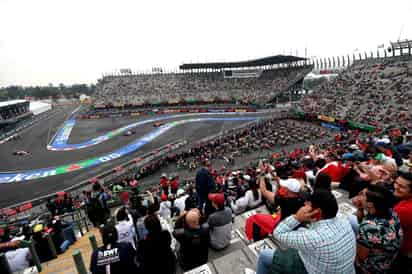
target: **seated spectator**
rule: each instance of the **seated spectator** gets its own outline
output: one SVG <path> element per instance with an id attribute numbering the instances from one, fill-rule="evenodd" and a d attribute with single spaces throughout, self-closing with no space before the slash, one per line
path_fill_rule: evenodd
<path id="1" fill-rule="evenodd" d="M 387 273 L 390 269 L 391 265 L 395 258 L 400 248 L 402 233 L 399 218 L 392 210 L 394 202 L 394 197 L 392 193 L 382 185 L 370 185 L 363 193 L 361 200 L 361 208 L 364 210 L 359 210 L 358 216 L 360 220 L 357 239 L 357 249 L 356 264 L 359 273 Z M 362 216 L 364 211 L 366 211 L 366 215 Z"/>
<path id="2" fill-rule="evenodd" d="M 209 238 L 209 228 L 207 224 L 200 224 L 201 216 L 199 209 L 191 209 L 176 222 L 173 234 L 176 239 L 180 244 L 179 256 L 179 260 L 184 270 L 192 269 L 208 262 Z"/>
<path id="3" fill-rule="evenodd" d="M 298 209 L 304 205 L 304 200 L 301 196 L 301 183 L 296 179 L 291 178 L 287 179 L 280 179 L 279 183 L 281 187 L 277 193 L 269 192 L 266 188 L 264 181 L 261 176 L 260 181 L 260 189 L 264 197 L 274 203 L 274 208 L 280 208 L 281 220 L 282 220 L 297 212 Z"/>
<path id="4" fill-rule="evenodd" d="M 257 274 L 268 273 L 328 273 L 355 273 L 354 263 L 356 254 L 356 243 L 355 236 L 349 223 L 346 219 L 337 217 L 338 207 L 335 197 L 329 192 L 321 190 L 311 195 L 309 201 L 293 215 L 279 223 L 273 234 L 275 239 L 288 248 L 287 250 L 265 250 L 260 253 L 258 261 Z M 305 222 L 312 222 L 308 229 L 302 228 L 298 230 L 293 229 Z"/>
<path id="5" fill-rule="evenodd" d="M 219 250 L 224 248 L 230 245 L 231 238 L 232 224 L 232 210 L 228 207 L 225 206 L 225 198 L 223 193 L 217 193 L 213 194 L 209 194 L 209 199 L 212 203 L 212 205 L 216 210 L 216 212 L 212 213 L 208 218 L 207 222 L 209 226 L 210 242 L 211 246 L 215 249 Z"/>
<path id="6" fill-rule="evenodd" d="M 199 203 L 199 198 L 197 193 L 194 187 L 193 186 L 189 186 L 187 191 L 188 195 L 187 199 L 185 201 L 185 211 L 189 211 L 190 210 L 198 207 Z"/>
<path id="7" fill-rule="evenodd" d="M 313 187 L 314 191 L 316 191 L 322 189 L 327 191 L 331 191 L 332 190 L 331 183 L 332 185 L 332 180 L 330 176 L 326 173 L 321 172 L 316 176 L 315 181 Z"/>
<path id="8" fill-rule="evenodd" d="M 394 272 L 395 274 L 397 269 L 401 272 L 407 269 L 411 270 L 410 266 L 412 265 L 412 173 L 402 173 L 395 181 L 395 190 L 394 195 L 400 201 L 395 205 L 394 210 L 399 217 L 404 236 L 402 243 L 400 252 L 397 259 L 393 265 L 396 269 Z"/>
<path id="9" fill-rule="evenodd" d="M 134 227 L 133 220 L 129 219 L 128 213 L 127 212 L 125 208 L 121 208 L 117 213 L 116 215 L 116 219 L 118 223 L 116 226 L 116 228 L 118 232 L 118 242 L 126 242 L 130 243 L 136 250 L 135 240 L 136 235 Z"/>
<path id="10" fill-rule="evenodd" d="M 91 274 L 101 274 L 114 273 L 131 274 L 138 273 L 137 266 L 135 262 L 136 252 L 133 247 L 130 243 L 118 242 L 118 233 L 116 229 L 113 225 L 105 225 L 101 230 L 101 234 L 103 243 L 103 247 L 101 247 L 94 251 L 91 256 L 90 269 Z"/>
<path id="11" fill-rule="evenodd" d="M 240 198 L 235 201 L 232 201 L 230 205 L 232 209 L 235 214 L 239 214 L 243 212 L 247 209 L 250 208 L 254 208 L 261 204 L 262 202 L 262 196 L 258 186 L 255 181 L 248 180 L 249 188 L 249 190 L 247 190 L 244 196 Z"/>
<path id="12" fill-rule="evenodd" d="M 176 259 L 171 247 L 171 236 L 169 232 L 162 230 L 159 218 L 155 215 L 151 215 L 146 217 L 144 221 L 148 234 L 144 240 L 139 241 L 137 256 L 138 254 L 139 269 L 139 273 L 158 273 L 171 274 L 175 273 L 176 263 Z"/>

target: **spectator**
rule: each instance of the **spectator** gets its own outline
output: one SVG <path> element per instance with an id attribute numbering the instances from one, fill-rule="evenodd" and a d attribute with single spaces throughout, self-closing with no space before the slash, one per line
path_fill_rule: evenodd
<path id="1" fill-rule="evenodd" d="M 133 220 L 129 219 L 129 216 L 126 210 L 126 208 L 122 208 L 117 212 L 116 217 L 117 223 L 116 228 L 118 232 L 118 242 L 126 242 L 130 243 L 133 247 L 135 250 L 136 248 L 135 241 L 135 237 L 136 235 L 134 227 Z"/>
<path id="2" fill-rule="evenodd" d="M 178 189 L 177 192 L 177 197 L 174 203 L 175 208 L 178 216 L 185 211 L 185 203 L 187 199 L 189 196 L 187 193 L 186 195 L 183 189 Z M 197 204 L 196 202 L 195 204 Z"/>
<path id="3" fill-rule="evenodd" d="M 87 211 L 89 219 L 90 219 L 94 226 L 97 226 L 101 224 L 105 224 L 106 221 L 109 216 L 110 212 L 107 203 L 108 199 L 109 201 L 109 196 L 100 185 L 101 184 L 95 183 L 93 186 L 93 193 L 92 191 L 90 202 L 88 208 L 87 206 Z"/>
<path id="4" fill-rule="evenodd" d="M 101 247 L 94 251 L 91 256 L 90 268 L 91 274 L 103 274 L 112 273 L 133 274 L 138 273 L 137 265 L 135 261 L 136 257 L 136 252 L 131 244 L 123 242 L 118 242 L 118 233 L 116 229 L 113 225 L 105 225 L 101 230 L 101 234 L 103 243 L 103 247 Z"/>
<path id="5" fill-rule="evenodd" d="M 161 225 L 159 219 L 156 215 L 151 215 L 146 217 L 144 223 L 148 233 L 145 239 L 139 241 L 138 248 L 139 273 L 146 274 L 157 273 L 172 274 L 176 272 L 176 259 L 171 247 L 171 237 L 169 231 L 162 231 Z"/>
<path id="6" fill-rule="evenodd" d="M 160 180 L 160 185 L 162 189 L 164 194 L 168 195 L 169 191 L 169 182 L 165 173 L 162 173 Z"/>
<path id="7" fill-rule="evenodd" d="M 168 198 L 168 194 L 167 196 L 164 192 L 161 196 L 160 208 L 159 209 L 159 214 L 162 218 L 169 219 L 171 218 L 172 203 L 171 202 Z"/>
<path id="8" fill-rule="evenodd" d="M 326 173 L 321 172 L 316 176 L 314 185 L 313 187 L 314 191 L 321 189 L 328 191 L 330 191 L 332 190 L 331 186 L 332 180 L 330 176 Z"/>
<path id="9" fill-rule="evenodd" d="M 208 197 L 208 194 L 214 191 L 216 187 L 215 182 L 209 171 L 205 168 L 202 168 L 197 172 L 195 180 L 196 184 L 196 190 L 199 200 L 198 208 L 202 210 L 203 210 L 203 206 Z"/>
<path id="10" fill-rule="evenodd" d="M 412 173 L 403 173 L 399 176 L 398 176 L 395 182 L 395 190 L 394 195 L 400 201 L 395 205 L 394 209 L 400 220 L 401 225 L 404 235 L 400 252 L 394 264 L 395 269 L 394 273 L 398 270 L 401 272 L 407 270 L 405 269 L 411 270 L 410 266 L 412 265 Z"/>
<path id="11" fill-rule="evenodd" d="M 357 248 L 356 265 L 360 273 L 388 273 L 393 262 L 400 248 L 402 233 L 399 218 L 392 210 L 394 202 L 394 197 L 392 193 L 383 186 L 379 185 L 370 185 L 363 193 L 361 200 L 361 207 L 363 210 L 358 210 L 360 221 L 359 230 L 357 238 Z M 364 211 L 366 211 L 366 215 L 362 216 Z"/>
<path id="12" fill-rule="evenodd" d="M 179 181 L 178 175 L 177 177 L 174 173 L 174 175 L 170 176 L 170 189 L 172 194 L 175 195 L 176 195 L 177 192 L 179 187 L 179 183 L 178 179 Z"/>
<path id="13" fill-rule="evenodd" d="M 261 176 L 260 183 L 260 188 L 262 195 L 275 204 L 275 208 L 280 208 L 281 220 L 283 220 L 291 215 L 296 213 L 304 204 L 304 200 L 301 196 L 301 183 L 296 179 L 291 178 L 287 179 L 280 179 L 279 183 L 281 187 L 277 193 L 269 192 L 266 188 L 264 181 Z"/>
<path id="14" fill-rule="evenodd" d="M 186 270 L 192 269 L 208 262 L 209 238 L 209 228 L 207 224 L 201 224 L 201 215 L 199 209 L 191 209 L 176 222 L 173 234 L 176 239 L 180 244 L 179 259 L 183 269 Z"/>
<path id="15" fill-rule="evenodd" d="M 197 208 L 199 204 L 199 199 L 198 195 L 196 191 L 192 185 L 191 184 L 188 188 L 188 192 L 187 190 L 188 195 L 187 199 L 185 201 L 185 211 L 189 211 L 191 209 Z"/>
<path id="16" fill-rule="evenodd" d="M 355 273 L 354 263 L 356 254 L 356 240 L 350 224 L 346 219 L 337 217 L 338 206 L 335 197 L 329 192 L 321 190 L 312 194 L 308 202 L 293 215 L 282 221 L 276 228 L 274 232 L 274 238 L 287 248 L 287 250 L 278 249 L 275 251 L 269 250 L 265 250 L 260 253 L 258 261 L 257 274 L 270 273 L 269 269 L 275 273 L 314 273 L 319 274 L 323 273 L 327 274 L 338 273 Z M 312 222 L 308 229 L 304 229 L 294 230 L 296 227 L 305 222 Z"/>
<path id="17" fill-rule="evenodd" d="M 212 194 L 209 194 L 209 199 L 212 203 L 212 205 L 216 210 L 216 212 L 212 213 L 208 218 L 207 222 L 209 226 L 210 240 L 210 244 L 214 249 L 219 250 L 225 248 L 229 245 L 231 240 L 232 222 L 232 210 L 228 207 L 225 206 L 225 198 L 223 193 L 216 193 Z"/>
<path id="18" fill-rule="evenodd" d="M 258 186 L 255 181 L 249 180 L 248 182 L 249 188 L 246 192 L 244 196 L 235 201 L 232 201 L 230 205 L 234 213 L 237 214 L 244 212 L 246 209 L 250 208 L 254 208 L 261 204 L 262 202 L 262 196 Z M 249 177 L 250 179 L 249 175 L 244 175 Z"/>

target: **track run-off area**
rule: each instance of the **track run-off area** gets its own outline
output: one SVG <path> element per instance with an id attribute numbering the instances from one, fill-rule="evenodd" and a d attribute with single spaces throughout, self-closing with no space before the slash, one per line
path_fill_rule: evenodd
<path id="1" fill-rule="evenodd" d="M 172 115 L 147 119 L 129 124 L 113 130 L 88 140 L 74 144 L 68 143 L 72 130 L 76 124 L 76 119 L 69 119 L 64 122 L 51 141 L 47 146 L 48 151 L 66 151 L 77 150 L 90 147 L 101 143 L 107 141 L 128 131 L 148 123 L 152 123 L 169 119 L 182 119 L 167 122 L 153 130 L 137 138 L 126 145 L 107 153 L 93 157 L 58 166 L 39 168 L 26 170 L 0 171 L 0 184 L 15 183 L 22 183 L 30 181 L 68 173 L 101 165 L 120 158 L 133 152 L 137 151 L 142 147 L 173 128 L 183 124 L 219 121 L 237 121 L 241 122 L 256 121 L 264 117 L 255 115 L 268 114 L 268 112 L 235 113 L 229 112 L 227 113 L 200 113 Z M 237 115 L 240 117 L 204 117 L 185 119 L 188 117 L 198 116 L 201 115 L 225 115 L 230 116 Z M 248 114 L 254 114 L 255 116 L 247 118 Z"/>

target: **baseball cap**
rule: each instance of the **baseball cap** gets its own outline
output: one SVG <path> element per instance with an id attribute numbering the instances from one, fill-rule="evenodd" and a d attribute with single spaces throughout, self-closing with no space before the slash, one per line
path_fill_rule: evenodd
<path id="1" fill-rule="evenodd" d="M 168 200 L 168 196 L 167 195 L 163 193 L 161 196 L 161 200 L 163 201 L 167 201 Z"/>
<path id="2" fill-rule="evenodd" d="M 220 206 L 225 204 L 225 198 L 223 193 L 211 193 L 208 195 L 208 199 L 216 204 Z"/>
<path id="3" fill-rule="evenodd" d="M 383 153 L 379 153 L 373 158 L 376 160 L 380 161 L 384 161 L 386 158 L 384 154 Z"/>
<path id="4" fill-rule="evenodd" d="M 177 192 L 177 196 L 180 196 L 184 194 L 184 190 L 182 189 L 178 189 Z"/>
<path id="5" fill-rule="evenodd" d="M 247 181 L 250 181 L 251 177 L 248 175 L 243 175 L 243 179 Z"/>
<path id="6" fill-rule="evenodd" d="M 291 178 L 284 180 L 285 179 L 280 179 L 280 186 L 284 187 L 291 191 L 292 192 L 296 193 L 300 192 L 301 185 L 299 181 L 298 180 L 293 178 Z"/>

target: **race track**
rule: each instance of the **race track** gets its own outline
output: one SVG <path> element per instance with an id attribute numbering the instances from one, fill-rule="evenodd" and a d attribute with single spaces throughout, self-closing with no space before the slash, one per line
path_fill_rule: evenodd
<path id="1" fill-rule="evenodd" d="M 74 108 L 67 107 L 48 119 L 23 132 L 22 139 L 0 145 L 1 164 L 0 169 L 0 189 L 2 194 L 0 198 L 0 207 L 4 207 L 45 195 L 56 192 L 114 167 L 122 163 L 144 154 L 171 142 L 184 138 L 191 144 L 200 139 L 268 115 L 256 113 L 239 116 L 224 114 L 193 114 L 174 117 L 167 115 L 148 116 L 136 118 L 129 117 L 125 118 L 108 118 L 93 120 L 81 120 L 76 122 L 70 133 L 69 137 L 60 144 L 67 147 L 82 143 L 86 143 L 95 138 L 108 135 L 111 131 L 119 131 L 122 127 L 139 122 L 137 126 L 133 128 L 137 133 L 130 136 L 123 136 L 123 130 L 106 139 L 102 139 L 98 142 L 68 151 L 51 151 L 50 148 L 56 145 L 57 134 L 69 117 Z M 106 162 L 101 162 L 97 165 L 91 165 L 79 170 L 75 169 L 68 173 L 37 179 L 36 175 L 32 175 L 28 180 L 7 176 L 13 173 L 21 173 L 41 169 L 69 165 L 115 152 L 126 147 L 134 147 L 131 150 Z M 23 150 L 30 151 L 33 155 L 25 157 L 11 155 L 16 150 Z M 154 118 L 159 119 L 164 125 L 158 128 L 153 128 L 153 121 L 145 122 L 146 120 Z M 5 176 L 9 177 L 4 180 Z"/>

